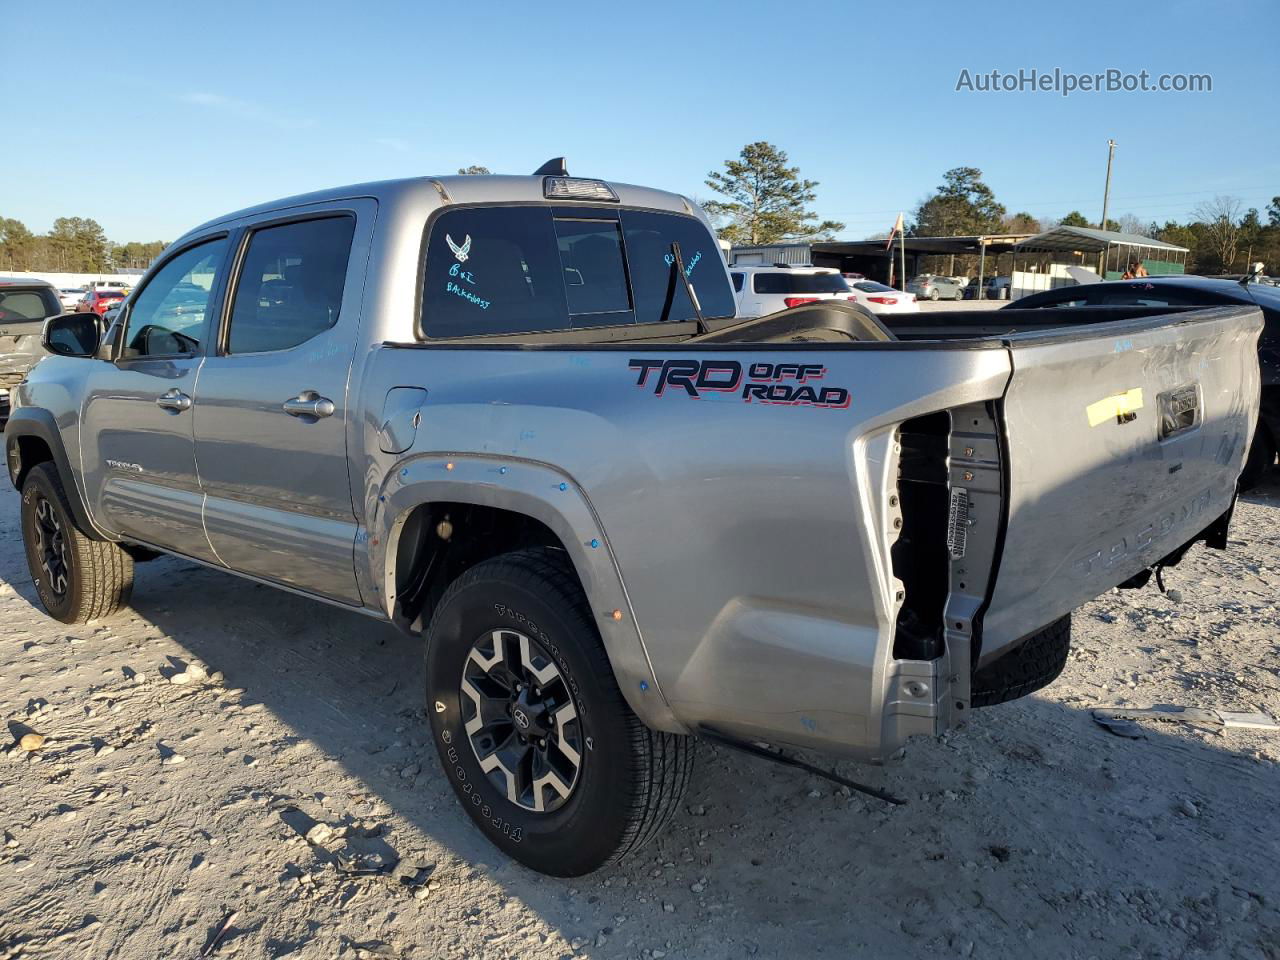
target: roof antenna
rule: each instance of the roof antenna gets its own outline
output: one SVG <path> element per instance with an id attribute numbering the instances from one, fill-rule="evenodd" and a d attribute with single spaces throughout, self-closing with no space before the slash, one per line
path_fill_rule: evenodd
<path id="1" fill-rule="evenodd" d="M 557 157 L 549 160 L 536 170 L 534 172 L 533 176 L 568 176 L 565 157 Z"/>
<path id="2" fill-rule="evenodd" d="M 1247 288 L 1250 283 L 1256 282 L 1263 274 L 1265 266 L 1264 262 L 1255 262 L 1249 265 L 1249 269 L 1238 282 L 1243 287 Z"/>

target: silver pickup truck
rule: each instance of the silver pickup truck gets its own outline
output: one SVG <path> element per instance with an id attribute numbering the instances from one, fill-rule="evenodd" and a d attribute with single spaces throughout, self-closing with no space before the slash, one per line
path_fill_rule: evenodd
<path id="1" fill-rule="evenodd" d="M 1156 317 L 1119 309 L 1105 322 L 1070 327 L 1067 310 L 969 316 L 1004 328 L 972 338 L 929 325 L 886 327 L 855 306 L 827 301 L 739 322 L 722 254 L 703 213 L 681 195 L 571 176 L 554 161 L 534 175 L 422 178 L 347 187 L 264 204 L 200 225 L 168 248 L 105 332 L 91 313 L 58 317 L 45 326 L 46 356 L 18 388 L 5 442 L 31 573 L 46 611 L 67 623 L 108 615 L 129 599 L 135 561 L 162 551 L 396 623 L 424 641 L 426 715 L 447 775 L 468 814 L 499 848 L 537 870 L 578 875 L 629 853 L 655 833 L 680 800 L 698 735 L 746 747 L 756 741 L 876 761 L 913 735 L 944 732 L 974 708 L 1023 695 L 1054 679 L 1066 658 L 1072 608 L 1115 586 L 1136 586 L 1199 540 L 1222 549 L 1258 404 L 1257 309 L 1222 307 Z"/>

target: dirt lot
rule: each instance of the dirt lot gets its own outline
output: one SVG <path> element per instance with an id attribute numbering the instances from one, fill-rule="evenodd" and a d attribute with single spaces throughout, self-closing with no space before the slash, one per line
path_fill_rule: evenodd
<path id="1" fill-rule="evenodd" d="M 1280 484 L 1241 504 L 1228 555 L 1197 549 L 1167 579 L 1181 598 L 1147 590 L 1108 595 L 1075 614 L 1076 646 L 1064 677 L 1041 696 L 983 711 L 945 740 L 909 744 L 901 761 L 883 769 L 841 764 L 840 771 L 908 798 L 895 809 L 755 760 L 704 748 L 684 808 L 663 837 L 621 868 L 575 881 L 548 880 L 503 861 L 470 826 L 439 773 L 421 715 L 419 646 L 386 626 L 167 558 L 139 568 L 134 613 L 71 630 L 35 612 L 19 539 L 16 495 L 0 491 L 0 699 L 12 739 L 32 729 L 49 738 L 34 754 L 7 745 L 0 770 L 0 958 L 195 958 L 229 912 L 237 913 L 215 956 L 243 958 L 604 957 L 811 957 L 1280 958 L 1280 735 L 1147 724 L 1145 739 L 1121 739 L 1091 722 L 1091 705 L 1172 703 L 1280 713 Z"/>

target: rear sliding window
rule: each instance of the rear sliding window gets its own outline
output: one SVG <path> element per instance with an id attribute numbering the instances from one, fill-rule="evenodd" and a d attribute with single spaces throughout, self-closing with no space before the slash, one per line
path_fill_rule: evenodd
<path id="1" fill-rule="evenodd" d="M 449 209 L 435 220 L 428 238 L 422 306 L 422 330 L 432 339 L 560 330 L 690 319 L 695 315 L 674 263 L 673 243 L 678 243 L 687 276 L 695 288 L 705 317 L 733 316 L 734 304 L 717 243 L 700 221 L 688 216 L 644 211 L 542 206 L 492 207 Z"/>
<path id="2" fill-rule="evenodd" d="M 815 274 L 780 272 L 758 273 L 753 276 L 753 288 L 756 293 L 773 294 L 801 294 L 849 292 L 847 281 L 838 273 Z"/>

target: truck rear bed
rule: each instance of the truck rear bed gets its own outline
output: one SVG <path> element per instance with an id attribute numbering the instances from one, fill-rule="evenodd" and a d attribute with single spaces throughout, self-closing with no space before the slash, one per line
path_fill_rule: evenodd
<path id="1" fill-rule="evenodd" d="M 459 470 L 474 470 L 490 504 L 530 512 L 558 532 L 586 585 L 620 576 L 628 610 L 622 620 L 601 619 L 601 632 L 631 707 L 652 725 L 678 731 L 710 726 L 722 732 L 868 758 L 883 757 L 910 734 L 939 732 L 968 710 L 971 673 L 1081 603 L 1119 584 L 1204 534 L 1229 513 L 1258 403 L 1258 310 L 1232 306 L 1072 327 L 1052 323 L 1054 311 L 1035 311 L 1047 328 L 968 339 L 853 339 L 819 318 L 812 332 L 792 322 L 726 327 L 706 337 L 581 343 L 558 339 L 394 345 L 374 352 L 364 377 L 373 411 L 393 384 L 421 383 L 428 393 L 412 450 L 360 474 L 379 477 L 422 460 L 424 484 L 461 482 Z M 593 529 L 583 529 L 563 512 L 567 492 L 581 496 Z M 385 486 L 365 488 L 365 509 L 376 518 Z M 370 526 L 372 537 L 394 537 L 390 520 Z M 751 341 L 752 330 L 772 329 L 767 342 Z M 437 497 L 451 499 L 458 488 L 441 486 Z"/>

